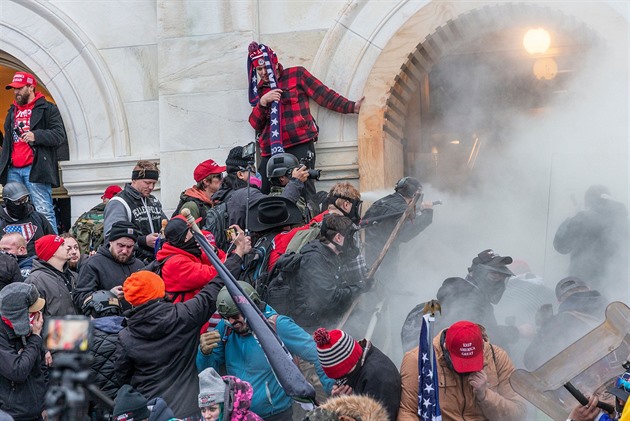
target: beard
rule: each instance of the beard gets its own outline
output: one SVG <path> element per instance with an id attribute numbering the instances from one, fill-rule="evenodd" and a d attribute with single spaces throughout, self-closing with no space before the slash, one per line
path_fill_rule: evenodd
<path id="1" fill-rule="evenodd" d="M 78 266 L 79 260 L 73 261 L 74 260 L 69 260 L 68 263 L 68 267 L 73 270 L 76 270 Z"/>
<path id="2" fill-rule="evenodd" d="M 112 252 L 111 254 L 114 260 L 119 263 L 127 263 L 130 259 L 132 256 L 133 255 L 128 255 L 128 256 L 117 254 Z"/>

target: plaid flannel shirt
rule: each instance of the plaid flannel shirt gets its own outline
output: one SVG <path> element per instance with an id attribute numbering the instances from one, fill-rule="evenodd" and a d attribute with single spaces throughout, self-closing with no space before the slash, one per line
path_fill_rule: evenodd
<path id="1" fill-rule="evenodd" d="M 318 130 L 310 111 L 309 98 L 321 106 L 336 112 L 347 114 L 354 112 L 354 102 L 347 99 L 326 86 L 303 67 L 299 66 L 284 69 L 280 68 L 280 75 L 277 81 L 278 88 L 283 90 L 281 98 L 281 112 L 282 144 L 285 149 L 299 144 L 317 140 Z M 250 125 L 260 134 L 258 141 L 261 148 L 261 156 L 271 156 L 270 139 L 270 108 L 262 106 L 259 101 L 249 116 Z M 270 90 L 269 86 L 261 84 L 257 85 L 261 97 Z"/>

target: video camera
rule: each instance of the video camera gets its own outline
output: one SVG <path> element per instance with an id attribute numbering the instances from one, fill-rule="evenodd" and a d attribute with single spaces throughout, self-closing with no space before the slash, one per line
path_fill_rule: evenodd
<path id="1" fill-rule="evenodd" d="M 251 142 L 249 143 L 243 147 L 241 157 L 249 162 L 253 163 L 255 160 L 256 147 L 256 143 L 255 142 Z"/>
<path id="2" fill-rule="evenodd" d="M 308 179 L 311 179 L 319 181 L 321 174 L 321 170 L 319 169 L 315 169 L 311 168 L 315 157 L 314 153 L 312 151 L 308 151 L 307 153 L 307 157 L 305 158 L 301 158 L 299 162 L 301 163 L 299 164 L 305 165 L 308 169 Z"/>
<path id="3" fill-rule="evenodd" d="M 53 364 L 50 375 L 51 384 L 46 395 L 46 404 L 49 420 L 58 421 L 82 420 L 87 418 L 89 407 L 88 393 L 106 406 L 113 408 L 113 402 L 96 387 L 88 382 L 90 374 L 90 366 L 93 358 L 90 352 L 89 345 L 91 341 L 91 328 L 90 319 L 84 316 L 49 317 L 45 322 L 44 333 L 46 348 L 54 353 Z"/>

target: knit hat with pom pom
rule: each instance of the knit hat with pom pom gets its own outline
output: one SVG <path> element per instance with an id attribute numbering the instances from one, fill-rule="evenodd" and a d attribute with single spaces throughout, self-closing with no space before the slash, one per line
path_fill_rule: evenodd
<path id="1" fill-rule="evenodd" d="M 347 375 L 359 361 L 362 355 L 363 350 L 359 343 L 346 333 L 340 330 L 334 330 L 328 331 L 324 328 L 319 328 L 314 332 L 313 336 L 316 343 L 319 360 L 325 373 L 329 378 L 338 379 Z"/>

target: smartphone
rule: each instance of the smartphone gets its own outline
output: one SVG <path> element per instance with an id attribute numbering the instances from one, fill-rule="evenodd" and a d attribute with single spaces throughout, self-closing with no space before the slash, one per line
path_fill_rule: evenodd
<path id="1" fill-rule="evenodd" d="M 55 351 L 76 352 L 82 353 L 89 351 L 89 342 L 91 334 L 91 327 L 89 318 L 82 316 L 67 316 L 63 317 L 51 317 L 46 320 L 44 328 L 44 337 L 47 350 Z"/>
<path id="2" fill-rule="evenodd" d="M 227 241 L 230 242 L 230 243 L 235 241 L 238 235 L 238 234 L 235 228 L 232 227 L 225 230 L 226 236 Z"/>

